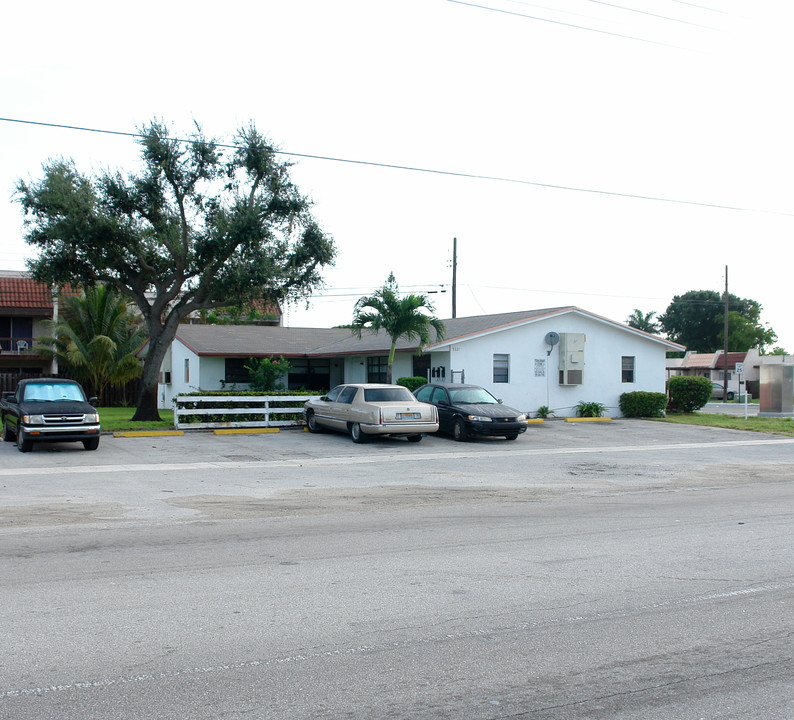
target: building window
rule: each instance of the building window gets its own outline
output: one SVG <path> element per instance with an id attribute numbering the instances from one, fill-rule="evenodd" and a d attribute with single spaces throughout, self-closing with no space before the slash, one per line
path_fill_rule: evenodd
<path id="1" fill-rule="evenodd" d="M 189 358 L 184 358 L 184 382 L 189 384 L 190 378 L 190 363 Z"/>
<path id="2" fill-rule="evenodd" d="M 623 383 L 635 383 L 635 356 L 622 356 L 621 372 L 622 376 L 621 377 Z"/>
<path id="3" fill-rule="evenodd" d="M 509 354 L 493 354 L 493 383 L 509 383 Z"/>
<path id="4" fill-rule="evenodd" d="M 378 356 L 376 357 L 367 357 L 367 381 L 371 383 L 387 383 L 388 360 L 388 356 Z"/>
<path id="5" fill-rule="evenodd" d="M 250 383 L 250 373 L 244 365 L 251 364 L 251 358 L 226 358 L 225 363 L 224 382 L 232 384 L 241 383 L 245 384 Z"/>

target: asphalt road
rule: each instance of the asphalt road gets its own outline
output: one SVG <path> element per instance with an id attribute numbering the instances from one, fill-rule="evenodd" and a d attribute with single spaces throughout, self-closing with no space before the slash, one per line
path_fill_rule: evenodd
<path id="1" fill-rule="evenodd" d="M 738 432 L 620 420 L 609 424 L 546 423 L 511 443 L 499 440 L 460 444 L 433 436 L 418 444 L 384 438 L 360 447 L 343 436 L 288 432 L 275 435 L 116 439 L 105 436 L 98 452 L 83 452 L 78 444 L 36 448 L 30 455 L 0 443 L 0 718 L 18 720 L 155 718 L 794 718 L 794 522 L 794 440 Z"/>

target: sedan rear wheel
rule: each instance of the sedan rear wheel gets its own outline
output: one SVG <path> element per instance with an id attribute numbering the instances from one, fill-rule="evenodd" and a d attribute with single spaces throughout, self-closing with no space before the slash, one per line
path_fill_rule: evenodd
<path id="1" fill-rule="evenodd" d="M 423 436 L 420 432 L 416 434 L 410 435 L 407 436 L 408 441 L 413 442 L 419 442 L 421 441 Z"/>
<path id="2" fill-rule="evenodd" d="M 453 425 L 453 436 L 454 440 L 462 442 L 467 440 L 467 433 L 465 425 L 461 418 L 455 418 Z"/>
<path id="3" fill-rule="evenodd" d="M 354 443 L 360 444 L 366 442 L 367 436 L 363 432 L 359 423 L 353 423 L 350 427 L 350 431 L 351 437 Z"/>

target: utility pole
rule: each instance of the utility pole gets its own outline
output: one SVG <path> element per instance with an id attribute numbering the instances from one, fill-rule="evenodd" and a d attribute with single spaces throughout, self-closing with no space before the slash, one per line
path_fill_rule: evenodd
<path id="1" fill-rule="evenodd" d="M 729 343 L 728 339 L 729 327 L 729 317 L 728 319 L 729 307 L 728 278 L 728 267 L 726 264 L 725 269 L 725 280 L 724 303 L 724 355 L 723 402 L 727 402 L 728 396 L 728 354 Z"/>
<path id="2" fill-rule="evenodd" d="M 456 318 L 456 293 L 457 285 L 456 281 L 457 265 L 457 238 L 453 238 L 453 248 L 452 271 L 452 319 Z"/>

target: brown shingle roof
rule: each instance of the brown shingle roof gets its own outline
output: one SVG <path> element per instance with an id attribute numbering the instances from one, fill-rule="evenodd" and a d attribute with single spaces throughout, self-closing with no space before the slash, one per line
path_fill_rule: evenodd
<path id="1" fill-rule="evenodd" d="M 392 342 L 386 332 L 374 333 L 364 331 L 359 340 L 349 328 L 305 328 L 240 325 L 180 325 L 176 337 L 198 355 L 231 356 L 252 356 L 271 355 L 323 357 L 349 355 L 386 354 Z M 444 320 L 446 331 L 444 344 L 567 312 L 576 312 L 622 327 L 618 324 L 574 307 L 560 307 Z M 416 351 L 418 341 L 401 338 L 396 346 L 399 351 Z M 652 338 L 677 349 L 681 347 L 660 338 Z M 626 327 L 629 332 L 652 337 L 642 332 Z"/>
<path id="2" fill-rule="evenodd" d="M 183 324 L 178 327 L 177 338 L 199 356 L 207 356 L 244 357 L 266 355 L 283 355 L 287 357 L 304 356 L 316 347 L 350 335 L 350 329 L 287 328 L 280 326 L 233 325 L 200 325 Z"/>

